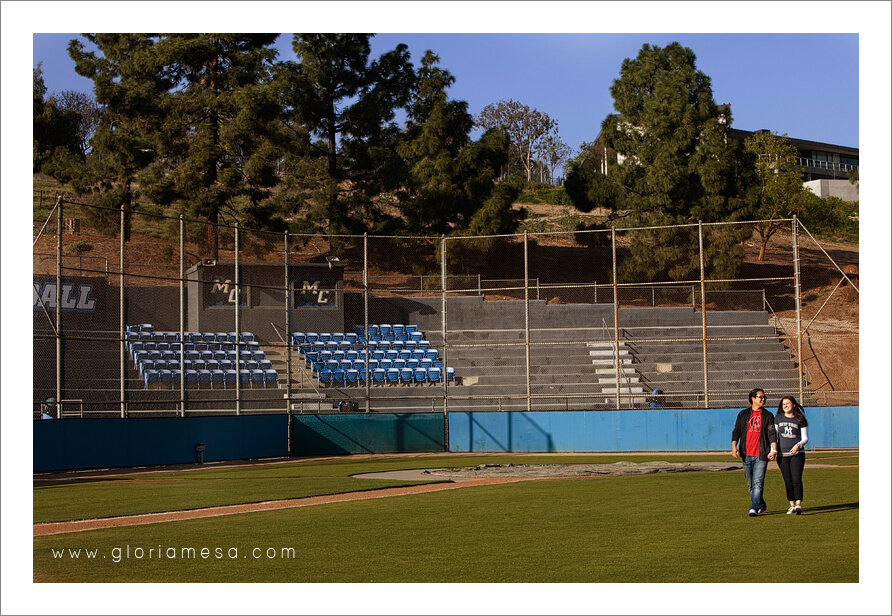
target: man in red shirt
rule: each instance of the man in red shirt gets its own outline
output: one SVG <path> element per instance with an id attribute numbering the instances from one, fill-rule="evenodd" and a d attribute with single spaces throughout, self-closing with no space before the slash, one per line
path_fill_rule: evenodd
<path id="1" fill-rule="evenodd" d="M 763 486 L 768 460 L 774 460 L 777 454 L 777 436 L 773 414 L 764 409 L 766 398 L 764 390 L 757 388 L 749 393 L 750 407 L 742 410 L 738 414 L 732 434 L 732 454 L 735 459 L 742 457 L 744 474 L 751 498 L 749 516 L 756 516 L 768 509 L 763 497 Z"/>

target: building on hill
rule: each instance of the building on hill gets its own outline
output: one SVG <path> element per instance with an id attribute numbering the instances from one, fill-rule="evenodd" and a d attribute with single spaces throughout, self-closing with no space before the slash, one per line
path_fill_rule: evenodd
<path id="1" fill-rule="evenodd" d="M 799 163 L 803 172 L 803 184 L 822 199 L 833 195 L 845 201 L 858 201 L 857 180 L 854 185 L 848 179 L 850 171 L 859 169 L 859 149 L 850 147 L 788 137 L 789 141 L 799 151 Z M 606 175 L 611 165 L 622 164 L 624 156 L 604 146 L 600 132 L 595 141 L 591 144 L 583 162 L 583 167 L 594 170 Z M 753 134 L 770 131 L 766 129 L 750 131 L 728 128 L 728 136 L 741 142 Z"/>
<path id="2" fill-rule="evenodd" d="M 832 196 L 848 201 L 858 201 L 857 181 L 853 185 L 849 180 L 849 172 L 859 168 L 859 149 L 855 148 L 788 137 L 788 141 L 799 151 L 799 164 L 802 170 L 804 185 L 821 198 Z M 741 141 L 756 133 L 771 132 L 767 129 L 748 131 L 731 128 L 728 136 Z"/>

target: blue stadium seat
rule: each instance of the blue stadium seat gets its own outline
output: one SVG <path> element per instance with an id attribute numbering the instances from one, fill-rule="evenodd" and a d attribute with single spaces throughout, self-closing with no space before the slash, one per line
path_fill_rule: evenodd
<path id="1" fill-rule="evenodd" d="M 345 381 L 346 385 L 358 386 L 359 382 L 359 371 L 355 369 L 349 369 L 344 371 L 345 377 Z"/>
<path id="2" fill-rule="evenodd" d="M 446 377 L 448 382 L 450 382 L 454 383 L 455 381 L 455 369 L 452 367 L 447 367 L 446 370 Z"/>
<path id="3" fill-rule="evenodd" d="M 430 367 L 427 371 L 428 382 L 432 384 L 439 383 L 441 380 L 441 369 L 436 367 Z"/>
<path id="4" fill-rule="evenodd" d="M 416 324 L 407 324 L 404 326 L 406 332 L 411 334 L 412 333 L 418 332 L 418 325 Z"/>
<path id="5" fill-rule="evenodd" d="M 145 388 L 147 388 L 151 385 L 160 385 L 160 373 L 153 369 L 147 369 L 143 375 Z"/>
<path id="6" fill-rule="evenodd" d="M 224 387 L 235 386 L 238 375 L 237 371 L 233 369 L 224 371 L 225 376 Z"/>
<path id="7" fill-rule="evenodd" d="M 291 335 L 291 344 L 298 346 L 303 345 L 307 343 L 307 337 L 305 333 L 301 332 L 293 332 Z"/>
<path id="8" fill-rule="evenodd" d="M 418 367 L 417 367 L 412 370 L 413 375 L 413 379 L 416 384 L 427 384 L 428 381 L 427 376 L 427 369 Z"/>
<path id="9" fill-rule="evenodd" d="M 141 360 L 148 360 L 148 351 L 142 350 L 137 350 L 133 355 L 134 363 L 134 367 L 139 367 Z"/>
<path id="10" fill-rule="evenodd" d="M 390 385 L 398 385 L 400 381 L 400 371 L 395 368 L 390 368 L 386 370 L 387 382 Z"/>
<path id="11" fill-rule="evenodd" d="M 317 378 L 317 384 L 320 386 L 328 386 L 332 384 L 333 378 L 332 371 L 326 368 L 318 371 Z"/>
<path id="12" fill-rule="evenodd" d="M 372 371 L 372 383 L 377 386 L 380 385 L 386 385 L 387 378 L 386 375 L 386 371 L 382 368 L 377 368 Z"/>
<path id="13" fill-rule="evenodd" d="M 196 370 L 188 369 L 185 372 L 185 383 L 187 386 L 192 385 L 198 385 L 198 378 L 199 374 Z"/>
<path id="14" fill-rule="evenodd" d="M 272 364 L 271 360 L 265 359 L 264 359 L 258 362 L 258 368 L 262 370 L 268 370 L 272 368 Z"/>
<path id="15" fill-rule="evenodd" d="M 337 386 L 341 386 L 345 385 L 346 379 L 346 371 L 339 368 L 332 371 L 332 378 L 333 384 Z"/>
<path id="16" fill-rule="evenodd" d="M 406 361 L 405 359 L 401 359 L 397 358 L 399 359 L 394 359 L 392 363 L 392 367 L 397 368 L 395 369 L 401 370 L 405 368 L 406 366 Z"/>
<path id="17" fill-rule="evenodd" d="M 393 368 L 393 360 L 389 359 L 382 359 L 377 363 L 379 363 L 379 367 L 385 370 L 389 370 L 389 369 Z"/>
<path id="18" fill-rule="evenodd" d="M 400 383 L 403 385 L 409 385 L 413 384 L 413 370 L 404 367 L 399 370 L 400 378 Z"/>
<path id="19" fill-rule="evenodd" d="M 215 385 L 222 385 L 226 388 L 226 372 L 219 370 L 210 370 L 211 374 L 211 381 L 212 387 Z M 234 378 L 233 381 L 234 384 Z"/>
<path id="20" fill-rule="evenodd" d="M 264 372 L 264 387 L 275 385 L 278 389 L 279 385 L 278 376 L 278 372 L 274 369 L 265 369 Z"/>
<path id="21" fill-rule="evenodd" d="M 196 370 L 197 374 L 197 385 L 199 389 L 203 385 L 212 386 L 212 374 L 210 370 L 204 369 Z"/>
<path id="22" fill-rule="evenodd" d="M 250 370 L 250 382 L 252 389 L 255 384 L 262 387 L 265 383 L 265 376 L 264 371 L 258 368 Z"/>
<path id="23" fill-rule="evenodd" d="M 173 375 L 170 369 L 163 369 L 158 371 L 159 373 L 159 381 L 161 386 L 166 385 L 172 388 L 173 384 Z"/>

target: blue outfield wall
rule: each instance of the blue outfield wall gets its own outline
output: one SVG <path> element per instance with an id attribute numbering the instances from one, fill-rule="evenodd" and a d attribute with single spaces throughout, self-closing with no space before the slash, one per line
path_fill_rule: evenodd
<path id="1" fill-rule="evenodd" d="M 192 463 L 197 460 L 195 444 L 205 442 L 204 461 L 216 461 L 288 456 L 288 416 L 281 414 L 175 418 L 34 420 L 33 425 L 33 468 L 34 472 Z M 449 452 L 608 452 L 641 451 L 728 451 L 734 420 L 740 409 L 713 409 L 608 411 L 449 413 Z M 293 452 L 295 456 L 340 455 L 367 453 L 434 453 L 446 450 L 442 413 L 410 413 L 400 414 L 292 415 Z M 858 407 L 816 407 L 805 410 L 809 423 L 809 448 L 858 448 Z"/>
<path id="2" fill-rule="evenodd" d="M 444 416 L 440 413 L 408 413 L 404 414 L 314 415 L 293 415 L 294 455 L 341 455 L 367 453 L 420 453 L 445 451 Z"/>
<path id="3" fill-rule="evenodd" d="M 196 444 L 205 442 L 204 461 L 213 461 L 288 456 L 287 414 L 206 417 L 115 419 L 74 419 L 33 421 L 33 471 L 48 471 L 143 466 L 197 462 Z"/>
<path id="4" fill-rule="evenodd" d="M 731 435 L 736 417 L 741 409 L 710 409 L 676 410 L 657 410 L 536 412 L 458 412 L 449 414 L 449 439 L 451 452 L 615 452 L 640 451 L 730 451 Z M 857 448 L 859 444 L 859 407 L 815 407 L 807 409 L 809 448 Z"/>

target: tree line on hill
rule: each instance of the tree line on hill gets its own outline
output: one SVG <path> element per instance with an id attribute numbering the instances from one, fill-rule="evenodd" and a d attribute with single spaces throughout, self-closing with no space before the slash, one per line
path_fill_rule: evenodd
<path id="1" fill-rule="evenodd" d="M 47 99 L 39 66 L 34 72 L 34 166 L 107 207 L 107 226 L 117 225 L 123 208 L 126 222 L 143 201 L 207 223 L 199 244 L 209 257 L 217 258 L 219 223 L 236 221 L 249 228 L 327 235 L 496 235 L 516 232 L 523 214 L 511 206 L 534 175 L 551 177 L 570 152 L 548 115 L 511 99 L 487 106 L 475 119 L 464 101 L 450 100 L 447 91 L 456 79 L 429 49 L 415 70 L 405 44 L 372 58 L 369 34 L 293 34 L 294 61 L 277 61 L 276 34 L 84 34 L 99 52 L 87 51 L 80 40 L 71 40 L 68 50 L 79 74 L 93 80 L 95 101 L 73 92 Z M 694 52 L 674 42 L 664 48 L 644 45 L 636 59 L 626 59 L 611 88 L 616 112 L 604 119 L 598 142 L 567 163 L 565 189 L 574 205 L 585 213 L 601 207 L 612 213 L 605 225 L 656 227 L 694 223 L 784 218 L 809 208 L 796 167 L 787 165 L 789 146 L 782 137 L 767 134 L 741 145 L 727 137 L 731 107 L 714 103 L 709 78 L 696 68 Z M 636 232 L 623 275 L 683 280 L 699 269 L 695 225 Z M 742 263 L 743 242 L 752 231 L 733 226 L 712 228 L 705 257 L 708 272 L 724 277 L 735 274 Z M 605 172 L 588 164 L 593 150 L 604 147 L 623 156 Z M 776 229 L 767 223 L 759 230 L 765 247 Z M 479 139 L 470 138 L 475 126 L 485 129 Z"/>

